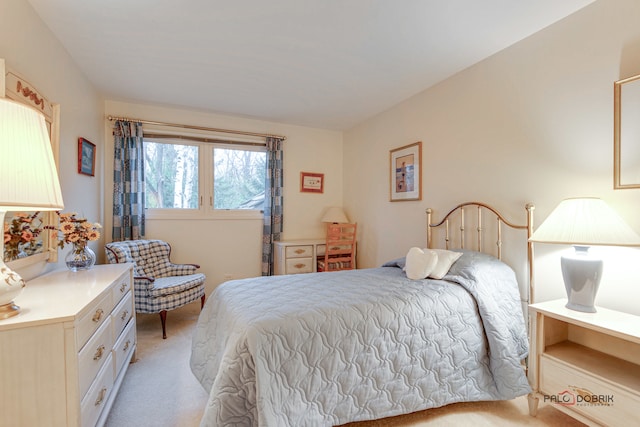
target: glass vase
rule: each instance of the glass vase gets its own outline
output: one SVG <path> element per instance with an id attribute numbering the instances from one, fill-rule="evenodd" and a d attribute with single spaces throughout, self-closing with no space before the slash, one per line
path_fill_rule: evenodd
<path id="1" fill-rule="evenodd" d="M 23 250 L 17 246 L 12 245 L 10 246 L 5 245 L 5 249 L 4 260 L 6 262 L 12 261 L 23 258 L 27 256 L 27 253 Z"/>
<path id="2" fill-rule="evenodd" d="M 72 250 L 66 255 L 65 260 L 66 266 L 73 272 L 90 269 L 95 264 L 96 258 L 95 254 L 88 246 L 74 243 Z"/>

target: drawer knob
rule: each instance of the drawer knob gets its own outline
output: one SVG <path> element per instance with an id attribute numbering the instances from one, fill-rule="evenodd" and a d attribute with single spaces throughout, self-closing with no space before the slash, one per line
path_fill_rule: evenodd
<path id="1" fill-rule="evenodd" d="M 299 249 L 295 250 L 296 255 L 297 254 L 301 254 L 305 252 L 306 251 L 302 249 Z"/>
<path id="2" fill-rule="evenodd" d="M 119 289 L 122 294 L 126 289 L 127 288 L 126 283 L 122 283 Z"/>
<path id="3" fill-rule="evenodd" d="M 93 322 L 99 322 L 101 319 L 104 313 L 105 312 L 101 309 L 98 309 L 92 318 Z"/>
<path id="4" fill-rule="evenodd" d="M 106 386 L 105 388 L 104 386 L 100 391 L 97 398 L 95 402 L 95 406 L 99 406 L 103 401 L 105 397 L 107 390 Z"/>
<path id="5" fill-rule="evenodd" d="M 123 321 L 127 318 L 128 314 L 128 310 L 124 310 L 121 316 L 121 320 Z"/>
<path id="6" fill-rule="evenodd" d="M 102 344 L 97 350 L 95 354 L 94 355 L 93 360 L 96 361 L 100 359 L 103 355 L 105 348 L 104 344 L 103 346 Z"/>
<path id="7" fill-rule="evenodd" d="M 131 341 L 129 340 L 127 340 L 123 348 L 123 350 L 125 353 L 128 349 L 130 345 Z"/>
<path id="8" fill-rule="evenodd" d="M 297 264 L 295 264 L 294 267 L 298 269 L 302 268 L 306 265 L 305 264 L 299 263 Z"/>

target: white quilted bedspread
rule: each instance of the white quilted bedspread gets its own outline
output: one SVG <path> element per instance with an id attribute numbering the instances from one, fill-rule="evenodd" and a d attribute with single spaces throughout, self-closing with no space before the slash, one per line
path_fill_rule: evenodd
<path id="1" fill-rule="evenodd" d="M 388 267 L 340 272 L 265 277 L 232 281 L 220 285 L 209 299 L 199 318 L 192 344 L 191 369 L 210 396 L 202 421 L 202 426 L 328 426 L 407 413 L 457 402 L 510 399 L 528 393 L 530 389 L 520 363 L 528 351 L 527 337 L 515 275 L 509 267 L 492 257 L 467 251 L 454 265 L 444 280 L 408 280 L 401 268 Z"/>

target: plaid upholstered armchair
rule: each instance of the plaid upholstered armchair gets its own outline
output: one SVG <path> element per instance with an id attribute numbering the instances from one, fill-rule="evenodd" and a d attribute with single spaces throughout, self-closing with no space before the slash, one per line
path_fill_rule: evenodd
<path id="1" fill-rule="evenodd" d="M 105 244 L 105 251 L 109 263 L 134 263 L 134 294 L 136 313 L 159 313 L 162 322 L 163 338 L 166 339 L 166 317 L 167 311 L 172 310 L 192 302 L 200 298 L 202 307 L 205 301 L 204 274 L 195 272 L 199 265 L 189 264 L 175 264 L 170 261 L 170 255 L 171 249 L 169 243 L 159 240 L 130 240 Z"/>

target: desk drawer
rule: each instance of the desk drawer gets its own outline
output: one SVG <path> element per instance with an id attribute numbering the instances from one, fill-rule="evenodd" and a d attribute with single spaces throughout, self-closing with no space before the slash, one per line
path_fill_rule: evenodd
<path id="1" fill-rule="evenodd" d="M 313 253 L 313 245 L 297 245 L 293 246 L 287 246 L 285 249 L 285 258 L 289 259 L 290 258 L 297 258 L 312 257 Z"/>
<path id="2" fill-rule="evenodd" d="M 309 273 L 313 271 L 313 258 L 292 258 L 286 260 L 285 265 L 285 274 Z"/>

